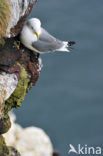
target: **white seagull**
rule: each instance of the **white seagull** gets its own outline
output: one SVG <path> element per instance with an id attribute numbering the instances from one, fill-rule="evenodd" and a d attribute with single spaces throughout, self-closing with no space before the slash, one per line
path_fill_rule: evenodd
<path id="1" fill-rule="evenodd" d="M 73 41 L 68 41 L 70 42 L 64 41 L 60 41 L 62 40 L 57 39 L 50 34 L 44 29 L 41 27 L 41 23 L 39 19 L 35 18 L 32 18 L 28 20 L 25 24 L 20 34 L 20 39 L 22 44 L 29 49 L 35 52 L 43 54 L 41 53 L 44 53 L 56 51 L 64 51 L 69 52 L 69 48 L 74 44 L 76 43 Z"/>

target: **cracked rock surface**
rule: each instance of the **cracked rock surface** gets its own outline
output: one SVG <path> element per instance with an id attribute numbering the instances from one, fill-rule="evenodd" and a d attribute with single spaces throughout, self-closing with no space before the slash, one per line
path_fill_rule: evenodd
<path id="1" fill-rule="evenodd" d="M 27 17 L 31 11 L 36 1 L 37 0 L 1 0 L 0 3 L 0 156 L 20 156 L 20 153 L 13 147 L 11 147 L 7 146 L 3 137 L 2 134 L 6 133 L 10 128 L 11 126 L 10 117 L 9 119 L 8 113 L 11 109 L 15 107 L 16 108 L 20 107 L 21 104 L 24 99 L 25 96 L 32 86 L 34 86 L 39 78 L 42 65 L 40 58 L 38 57 L 36 53 L 33 53 L 22 45 L 21 44 L 19 40 L 18 34 L 19 34 Z"/>

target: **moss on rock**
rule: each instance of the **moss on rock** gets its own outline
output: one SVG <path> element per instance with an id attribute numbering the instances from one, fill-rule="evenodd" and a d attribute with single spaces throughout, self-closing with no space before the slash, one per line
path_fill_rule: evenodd
<path id="1" fill-rule="evenodd" d="M 20 67 L 21 71 L 20 75 L 20 79 L 19 79 L 17 87 L 15 91 L 14 92 L 6 102 L 5 105 L 5 111 L 6 113 L 11 110 L 12 106 L 13 107 L 17 108 L 20 107 L 22 101 L 23 101 L 28 89 L 29 84 L 28 86 L 30 79 L 28 77 L 28 73 L 27 72 L 23 66 L 24 65 L 20 65 L 22 64 L 17 63 Z"/>
<path id="2" fill-rule="evenodd" d="M 5 140 L 4 139 L 2 135 L 0 135 L 0 156 L 20 156 L 20 154 L 15 148 L 6 146 Z"/>
<path id="3" fill-rule="evenodd" d="M 21 50 L 16 47 L 18 46 L 14 46 L 13 42 L 14 38 L 14 36 L 17 36 L 20 32 L 26 18 L 29 14 L 32 9 L 34 4 L 35 4 L 36 0 L 30 0 L 30 2 L 28 2 L 28 6 L 23 17 L 19 19 L 18 18 L 17 24 L 12 29 L 12 20 L 15 24 L 15 15 L 14 18 L 11 14 L 13 13 L 14 4 L 13 6 L 14 2 L 13 0 L 12 3 L 9 4 L 9 0 L 0 0 L 0 68 L 1 72 L 4 71 L 6 72 L 4 73 L 12 73 L 16 74 L 18 82 L 17 88 L 15 90 L 8 100 L 5 103 L 5 99 L 1 98 L 0 103 L 0 156 L 20 156 L 20 155 L 17 151 L 17 150 L 12 147 L 10 147 L 6 146 L 4 139 L 1 134 L 6 133 L 9 129 L 11 127 L 11 123 L 9 118 L 8 113 L 13 107 L 17 107 L 16 108 L 20 106 L 22 101 L 23 101 L 26 94 L 33 84 L 35 80 L 35 83 L 39 75 L 34 74 L 39 71 L 38 70 L 37 67 L 32 70 L 29 70 L 28 68 L 28 64 L 30 63 L 34 64 L 31 66 L 34 66 L 36 62 L 31 59 L 32 57 L 26 48 L 23 50 L 23 46 L 21 52 L 19 51 Z M 15 65 L 19 65 L 20 69 L 20 71 L 19 72 L 17 67 L 17 69 L 13 71 L 12 68 L 12 67 L 16 68 Z M 24 1 L 22 1 L 20 2 L 21 6 L 24 5 Z M 10 36 L 12 36 L 13 38 L 11 38 L 5 39 Z M 22 50 L 25 51 L 25 52 L 23 55 Z M 20 62 L 16 64 L 15 63 L 16 61 Z M 20 18 L 22 12 L 20 11 Z M 24 8 L 21 9 L 23 9 L 22 11 L 24 11 Z M 26 59 L 25 61 L 25 57 L 26 55 Z M 1 90 L 1 94 L 3 93 Z M 17 39 L 18 41 L 18 36 Z"/>
<path id="4" fill-rule="evenodd" d="M 5 103 L 3 106 L 2 111 L 0 111 L 4 113 L 1 113 L 0 118 L 0 134 L 2 134 L 6 133 L 9 129 L 11 126 L 10 118 L 9 117 L 7 113 L 14 107 L 16 107 L 16 108 L 20 106 L 22 101 L 23 101 L 25 96 L 27 92 L 29 87 L 29 83 L 30 79 L 29 80 L 28 74 L 26 70 L 23 65 L 19 64 L 21 63 L 17 63 L 13 66 L 18 65 L 20 68 L 20 76 L 17 87 L 14 92 L 10 97 Z M 0 135 L 0 156 L 20 156 L 20 155 L 16 149 L 12 147 L 7 147 L 4 140 L 2 136 Z"/>
<path id="5" fill-rule="evenodd" d="M 8 114 L 6 114 L 2 117 L 0 117 L 0 134 L 2 134 L 7 132 L 11 126 L 10 118 L 9 118 Z"/>
<path id="6" fill-rule="evenodd" d="M 9 156 L 9 150 L 6 145 L 3 137 L 0 135 L 0 156 Z"/>

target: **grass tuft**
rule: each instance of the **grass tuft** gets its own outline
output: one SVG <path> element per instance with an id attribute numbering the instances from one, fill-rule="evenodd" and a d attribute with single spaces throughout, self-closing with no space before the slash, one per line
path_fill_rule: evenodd
<path id="1" fill-rule="evenodd" d="M 0 0 L 0 43 L 4 42 L 3 41 L 2 38 L 6 36 L 8 26 L 10 21 L 11 15 L 11 10 L 10 6 L 8 2 L 8 0 Z"/>

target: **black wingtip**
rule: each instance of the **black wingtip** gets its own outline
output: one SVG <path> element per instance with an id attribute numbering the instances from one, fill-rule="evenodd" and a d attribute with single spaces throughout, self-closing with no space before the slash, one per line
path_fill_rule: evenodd
<path id="1" fill-rule="evenodd" d="M 68 41 L 68 45 L 71 46 L 77 43 L 74 41 Z"/>

